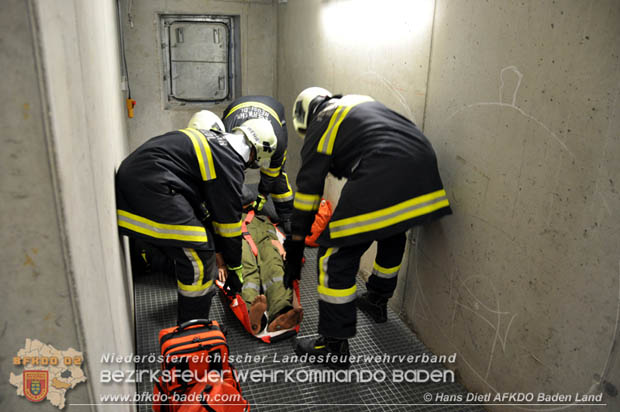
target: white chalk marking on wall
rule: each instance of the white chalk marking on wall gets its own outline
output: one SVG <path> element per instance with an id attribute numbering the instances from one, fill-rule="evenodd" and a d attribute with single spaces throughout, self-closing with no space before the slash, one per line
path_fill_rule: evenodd
<path id="1" fill-rule="evenodd" d="M 389 80 L 380 74 L 374 71 L 368 71 L 361 74 L 364 76 L 373 76 L 379 79 L 384 85 L 394 96 L 405 110 L 409 118 L 412 122 L 417 124 L 415 117 L 410 107 L 407 102 L 407 100 L 396 88 Z"/>
<path id="2" fill-rule="evenodd" d="M 477 107 L 492 106 L 507 107 L 515 110 L 528 119 L 532 120 L 539 125 L 552 136 L 555 141 L 575 160 L 575 156 L 561 139 L 542 122 L 516 105 L 516 101 L 518 90 L 520 87 L 523 76 L 521 72 L 514 66 L 507 66 L 500 71 L 499 102 L 479 102 L 463 106 L 448 116 L 445 123 L 448 123 L 454 116 L 467 109 Z M 512 96 L 512 101 L 510 104 L 502 102 L 504 82 L 503 76 L 506 71 L 513 72 L 518 78 L 517 84 Z"/>

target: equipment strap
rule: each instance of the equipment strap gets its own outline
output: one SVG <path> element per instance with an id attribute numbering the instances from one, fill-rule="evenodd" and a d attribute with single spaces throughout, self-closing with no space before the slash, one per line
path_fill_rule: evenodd
<path id="1" fill-rule="evenodd" d="M 258 249 L 249 232 L 246 225 L 250 224 L 255 216 L 254 210 L 252 210 L 247 213 L 246 218 L 242 222 L 242 234 L 244 238 L 248 243 L 254 256 L 258 257 Z"/>

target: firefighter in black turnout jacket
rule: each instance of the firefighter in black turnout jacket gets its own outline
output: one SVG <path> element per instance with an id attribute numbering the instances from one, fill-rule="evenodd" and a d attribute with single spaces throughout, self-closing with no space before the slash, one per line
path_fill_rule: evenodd
<path id="1" fill-rule="evenodd" d="M 239 288 L 242 281 L 241 249 L 241 220 L 242 206 L 241 193 L 245 169 L 253 162 L 269 158 L 276 148 L 276 140 L 271 124 L 263 120 L 251 120 L 228 133 L 224 133 L 224 126 L 215 114 L 204 110 L 193 115 L 188 128 L 154 137 L 139 147 L 122 162 L 116 176 L 117 216 L 121 233 L 154 245 L 174 261 L 178 291 L 178 323 L 197 318 L 208 318 L 214 279 L 217 274 L 215 252 L 221 252 L 229 270 L 237 275 L 228 277 Z"/>
<path id="2" fill-rule="evenodd" d="M 406 231 L 413 226 L 422 224 L 452 213 L 439 175 L 435 153 L 429 141 L 412 122 L 369 97 L 357 95 L 333 96 L 327 90 L 314 87 L 302 91 L 295 101 L 293 119 L 295 129 L 305 138 L 301 152 L 302 164 L 298 174 L 291 235 L 286 239 L 287 264 L 285 277 L 288 283 L 300 275 L 300 264 L 304 249 L 303 237 L 308 234 L 323 193 L 325 177 L 329 171 L 336 177 L 349 179 L 342 190 L 340 199 L 329 224 L 319 238 L 318 281 L 319 307 L 319 338 L 297 341 L 296 352 L 300 355 L 307 353 L 321 355 L 324 362 L 333 367 L 349 367 L 348 339 L 356 334 L 356 305 L 379 323 L 387 321 L 387 302 L 394 292 L 406 242 Z M 356 276 L 361 256 L 375 240 L 379 243 L 372 273 L 367 282 L 367 292 L 358 298 L 356 294 Z"/>
<path id="3" fill-rule="evenodd" d="M 261 166 L 260 173 L 260 182 L 258 188 L 258 195 L 253 207 L 260 212 L 270 193 L 282 227 L 286 233 L 290 233 L 290 224 L 293 208 L 293 193 L 284 169 L 286 160 L 288 139 L 284 108 L 282 104 L 272 97 L 266 96 L 244 96 L 233 101 L 223 112 L 223 122 L 227 130 L 231 130 L 249 119 L 266 119 L 272 124 L 277 140 L 277 148 L 268 165 Z"/>

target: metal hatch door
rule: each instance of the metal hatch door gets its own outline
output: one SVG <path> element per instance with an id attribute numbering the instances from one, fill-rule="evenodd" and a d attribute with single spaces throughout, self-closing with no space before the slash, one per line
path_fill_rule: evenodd
<path id="1" fill-rule="evenodd" d="M 225 100 L 229 93 L 228 62 L 228 55 L 229 29 L 225 24 L 216 22 L 174 21 L 168 27 L 170 52 L 171 88 L 171 98 L 183 101 L 218 101 Z"/>

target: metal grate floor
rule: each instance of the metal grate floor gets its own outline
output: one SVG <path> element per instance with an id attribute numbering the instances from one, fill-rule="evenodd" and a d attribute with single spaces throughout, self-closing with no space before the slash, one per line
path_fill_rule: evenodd
<path id="1" fill-rule="evenodd" d="M 360 382 L 355 379 L 350 383 L 324 383 L 280 382 L 241 382 L 243 395 L 251 404 L 252 411 L 415 411 L 483 411 L 482 407 L 471 405 L 454 406 L 431 404 L 424 401 L 424 394 L 466 394 L 465 388 L 455 383 L 397 383 L 392 381 L 392 370 L 397 369 L 406 370 L 423 369 L 428 370 L 441 369 L 441 364 L 401 363 L 356 363 L 351 366 L 351 370 L 385 371 L 387 378 L 382 382 Z M 159 354 L 158 333 L 160 329 L 173 326 L 176 320 L 176 282 L 173 277 L 156 274 L 135 278 L 136 329 L 137 355 Z M 235 363 L 235 367 L 240 371 L 252 369 L 309 371 L 323 367 L 296 363 L 273 363 L 274 355 L 280 360 L 285 356 L 293 355 L 294 338 L 271 344 L 262 343 L 248 334 L 222 300 L 216 296 L 213 300 L 210 317 L 221 323 L 226 330 L 231 355 L 266 356 L 267 361 L 263 363 Z M 387 324 L 376 324 L 362 313 L 358 312 L 357 336 L 350 340 L 351 354 L 356 355 L 368 354 L 379 355 L 416 355 L 430 352 L 390 309 Z M 299 336 L 311 336 L 317 334 L 318 312 L 316 285 L 316 249 L 306 249 L 306 263 L 302 273 L 301 292 L 301 302 L 304 309 L 304 318 Z M 146 382 L 138 384 L 138 393 L 152 392 L 152 384 Z M 158 369 L 160 364 L 138 364 L 137 369 Z M 151 407 L 145 404 L 139 404 L 139 411 L 150 411 Z M 364 283 L 358 280 L 359 294 L 365 290 Z M 305 371 L 296 376 L 305 376 Z"/>

